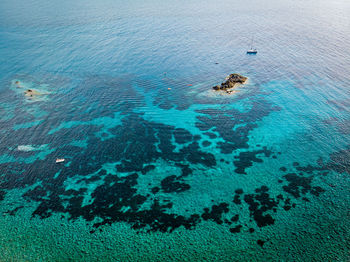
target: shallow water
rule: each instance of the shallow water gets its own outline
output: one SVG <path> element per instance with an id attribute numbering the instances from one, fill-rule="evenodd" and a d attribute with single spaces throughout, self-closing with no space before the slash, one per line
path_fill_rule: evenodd
<path id="1" fill-rule="evenodd" d="M 250 1 L 244 4 L 237 1 L 178 2 L 144 1 L 125 3 L 118 1 L 13 1 L 3 0 L 0 4 L 0 209 L 0 261 L 94 261 L 98 260 L 139 261 L 183 260 L 236 261 L 349 261 L 350 117 L 350 55 L 344 50 L 350 50 L 350 4 L 345 1 Z M 237 93 L 229 95 L 214 91 L 210 88 L 235 71 L 249 77 L 248 83 L 239 87 Z M 252 37 L 258 52 L 257 56 L 245 55 Z M 28 88 L 41 94 L 31 97 L 23 94 Z M 65 163 L 55 164 L 56 158 L 66 158 Z"/>

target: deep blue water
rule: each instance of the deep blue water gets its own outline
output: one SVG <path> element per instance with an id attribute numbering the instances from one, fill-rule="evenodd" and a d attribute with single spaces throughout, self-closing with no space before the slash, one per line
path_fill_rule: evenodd
<path id="1" fill-rule="evenodd" d="M 274 1 L 182 1 L 135 1 L 128 3 L 120 1 L 15 1 L 3 0 L 0 4 L 0 210 L 2 214 L 0 222 L 0 260 L 5 261 L 129 260 L 134 261 L 201 260 L 236 261 L 349 261 L 350 117 L 350 4 L 346 1 Z M 245 85 L 239 86 L 234 94 L 213 91 L 212 86 L 220 84 L 229 73 L 240 73 L 249 79 Z M 245 55 L 252 38 L 259 53 L 255 56 Z M 55 164 L 55 158 L 66 158 L 65 163 Z M 24 93 L 29 89 L 38 92 L 31 97 Z"/>

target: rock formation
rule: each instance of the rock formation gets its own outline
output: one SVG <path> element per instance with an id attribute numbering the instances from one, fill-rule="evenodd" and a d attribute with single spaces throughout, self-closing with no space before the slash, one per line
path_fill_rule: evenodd
<path id="1" fill-rule="evenodd" d="M 27 90 L 24 92 L 25 96 L 30 97 L 41 95 L 43 94 L 35 90 L 29 89 Z"/>
<path id="2" fill-rule="evenodd" d="M 213 89 L 216 90 L 223 90 L 227 92 L 227 93 L 231 93 L 232 91 L 227 90 L 235 87 L 235 86 L 239 84 L 243 84 L 246 82 L 247 78 L 239 74 L 230 74 L 227 78 L 226 76 L 225 82 L 221 83 L 221 85 L 214 86 Z"/>

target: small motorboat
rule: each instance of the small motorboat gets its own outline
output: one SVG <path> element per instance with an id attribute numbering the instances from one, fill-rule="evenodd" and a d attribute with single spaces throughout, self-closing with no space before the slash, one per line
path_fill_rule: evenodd
<path id="1" fill-rule="evenodd" d="M 247 51 L 247 54 L 257 54 L 257 50 L 255 49 L 251 49 Z"/>
<path id="2" fill-rule="evenodd" d="M 61 163 L 65 161 L 65 159 L 63 158 L 57 158 L 56 161 L 56 163 Z"/>

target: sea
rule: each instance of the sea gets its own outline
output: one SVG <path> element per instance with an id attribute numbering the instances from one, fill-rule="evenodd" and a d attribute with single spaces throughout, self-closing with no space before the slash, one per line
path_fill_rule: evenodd
<path id="1" fill-rule="evenodd" d="M 345 0 L 247 0 L 165 1 L 155 0 L 83 0 L 0 0 L 0 261 L 350 261 L 350 2 Z M 238 73 L 249 78 L 245 84 L 237 86 L 232 94 L 212 89 L 232 73 Z M 252 47 L 259 51 L 255 56 L 245 54 Z"/>

